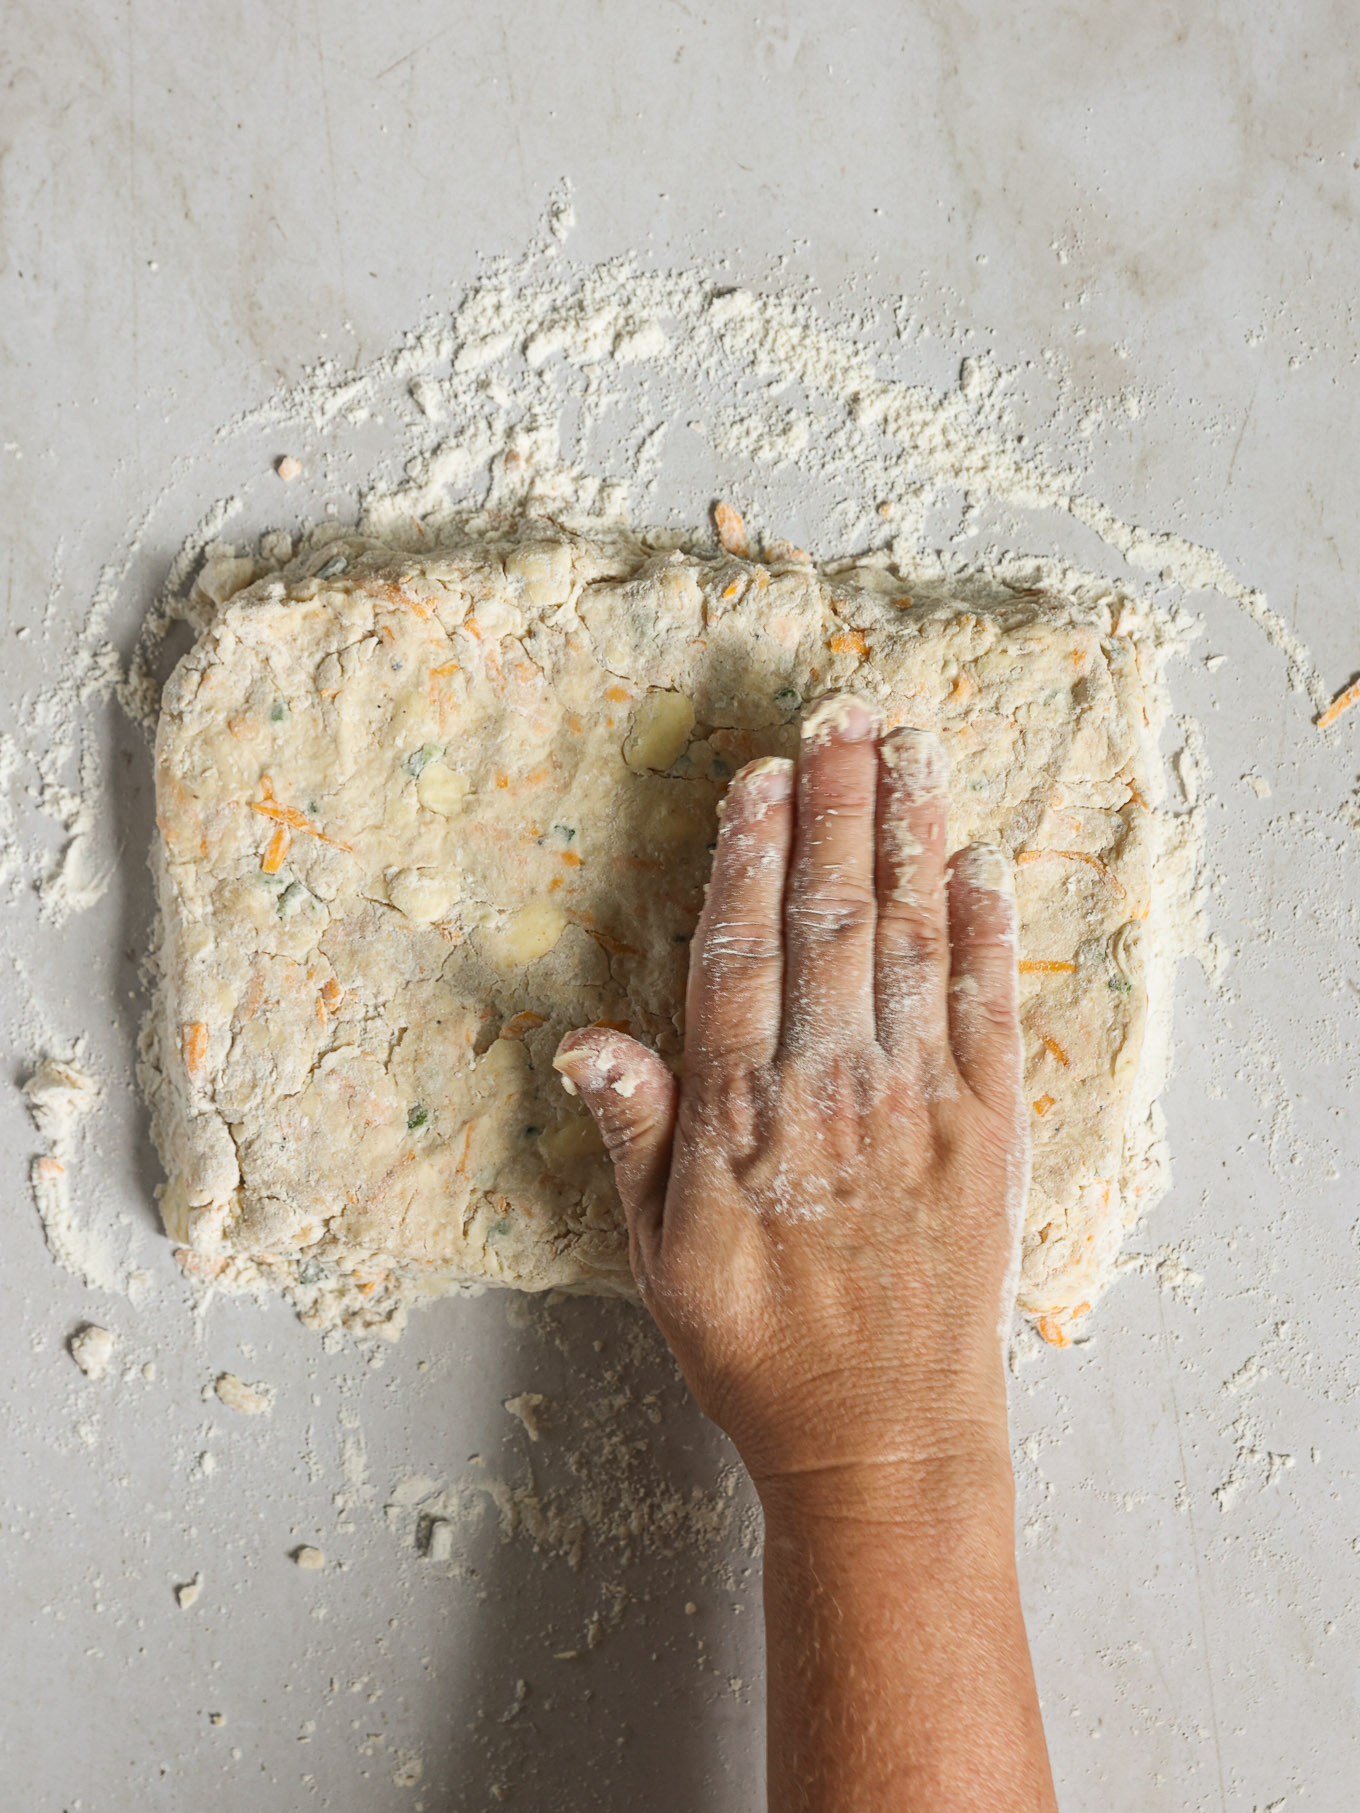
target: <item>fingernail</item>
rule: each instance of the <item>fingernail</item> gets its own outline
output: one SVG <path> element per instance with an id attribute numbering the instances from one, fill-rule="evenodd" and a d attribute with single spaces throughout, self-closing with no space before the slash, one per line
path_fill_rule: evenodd
<path id="1" fill-rule="evenodd" d="M 569 1095 L 578 1096 L 583 1088 L 588 1091 L 598 1090 L 603 1082 L 603 1070 L 600 1060 L 600 1055 L 594 1047 L 558 1049 L 552 1060 L 553 1067 L 561 1076 L 564 1089 Z"/>
<path id="2" fill-rule="evenodd" d="M 732 784 L 757 793 L 762 798 L 770 802 L 791 797 L 795 765 L 791 759 L 770 756 L 756 759 L 740 769 Z"/>
<path id="3" fill-rule="evenodd" d="M 854 741 L 864 741 L 877 734 L 882 714 L 876 703 L 856 694 L 843 692 L 826 694 L 803 715 L 800 736 L 805 744 L 818 745 L 835 738 Z"/>
<path id="4" fill-rule="evenodd" d="M 933 732 L 903 725 L 891 731 L 882 739 L 881 752 L 885 768 L 900 778 L 912 793 L 942 793 L 948 788 L 948 761 L 942 742 Z"/>
<path id="5" fill-rule="evenodd" d="M 1014 881 L 1012 865 L 1000 847 L 990 843 L 973 843 L 961 850 L 953 861 L 954 872 L 968 885 L 978 891 L 986 891 L 1008 898 L 1014 898 Z"/>
<path id="6" fill-rule="evenodd" d="M 553 1066 L 562 1077 L 564 1087 L 568 1094 L 597 1093 L 608 1087 L 615 1093 L 626 1098 L 632 1096 L 645 1075 L 645 1067 L 636 1062 L 634 1042 L 621 1035 L 614 1035 L 583 1046 L 559 1047 L 553 1059 Z"/>

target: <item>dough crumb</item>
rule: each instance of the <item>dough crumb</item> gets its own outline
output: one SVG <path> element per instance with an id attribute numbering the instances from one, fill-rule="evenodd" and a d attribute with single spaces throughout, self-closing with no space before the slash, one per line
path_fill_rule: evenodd
<path id="1" fill-rule="evenodd" d="M 68 1348 L 71 1358 L 88 1379 L 96 1380 L 102 1377 L 108 1368 L 115 1346 L 115 1337 L 103 1327 L 86 1323 L 69 1339 Z"/>
<path id="2" fill-rule="evenodd" d="M 200 1597 L 202 1589 L 202 1572 L 195 1574 L 189 1581 L 178 1585 L 174 1589 L 177 1602 L 181 1609 L 188 1609 L 194 1605 Z"/>
<path id="3" fill-rule="evenodd" d="M 454 1526 L 448 1519 L 436 1518 L 429 1523 L 426 1551 L 427 1558 L 433 1561 L 446 1563 L 452 1560 L 454 1549 Z"/>
<path id="4" fill-rule="evenodd" d="M 31 1116 L 40 1134 L 55 1147 L 64 1147 L 74 1133 L 79 1122 L 97 1103 L 102 1093 L 101 1083 L 73 1062 L 47 1057 L 38 1067 L 26 1083 L 23 1090 Z"/>
<path id="5" fill-rule="evenodd" d="M 292 1552 L 292 1558 L 299 1569 L 307 1571 L 322 1571 L 326 1564 L 325 1553 L 318 1548 L 308 1545 L 301 1545 Z"/>
<path id="6" fill-rule="evenodd" d="M 507 1412 L 521 1422 L 532 1441 L 537 1442 L 540 1438 L 539 1414 L 547 1401 L 541 1393 L 523 1393 L 504 1401 L 503 1406 Z"/>
<path id="7" fill-rule="evenodd" d="M 301 475 L 302 469 L 301 462 L 292 456 L 284 455 L 275 462 L 275 470 L 278 477 L 286 483 L 291 482 Z"/>
<path id="8" fill-rule="evenodd" d="M 1269 798 L 1272 790 L 1267 780 L 1255 773 L 1247 773 L 1242 776 L 1243 783 L 1261 800 Z"/>
<path id="9" fill-rule="evenodd" d="M 217 1397 L 223 1405 L 243 1415 L 255 1415 L 268 1412 L 272 1409 L 273 1393 L 268 1388 L 250 1385 L 233 1373 L 223 1372 L 215 1381 L 214 1389 Z"/>

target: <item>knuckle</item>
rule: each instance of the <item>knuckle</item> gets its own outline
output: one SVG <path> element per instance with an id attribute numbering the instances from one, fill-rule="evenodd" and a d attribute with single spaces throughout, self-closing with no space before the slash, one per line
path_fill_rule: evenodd
<path id="1" fill-rule="evenodd" d="M 799 769 L 800 789 L 804 801 L 817 813 L 828 810 L 872 813 L 877 790 L 877 762 L 872 742 L 813 741 L 803 744 Z"/>
<path id="2" fill-rule="evenodd" d="M 606 1097 L 595 1105 L 596 1124 L 608 1155 L 614 1164 L 624 1160 L 638 1147 L 645 1144 L 658 1125 L 659 1116 L 655 1106 L 620 1102 L 616 1105 Z"/>
<path id="3" fill-rule="evenodd" d="M 875 795 L 873 786 L 859 779 L 823 773 L 808 777 L 806 803 L 815 827 L 824 830 L 845 820 L 862 819 L 866 825 L 873 823 Z"/>
<path id="4" fill-rule="evenodd" d="M 1010 1055 L 1010 1044 L 1017 1046 L 1017 1020 L 1014 1001 L 999 1001 L 995 995 L 979 994 L 969 996 L 966 1007 L 955 991 L 950 998 L 950 1009 L 961 1025 L 961 1032 L 968 1041 L 983 1039 L 997 1048 L 997 1055 Z"/>
<path id="5" fill-rule="evenodd" d="M 788 912 L 790 922 L 808 939 L 833 944 L 857 938 L 865 933 L 873 922 L 875 907 L 869 891 L 839 886 L 833 889 L 814 885 L 806 890 L 796 892 L 790 902 Z"/>
<path id="6" fill-rule="evenodd" d="M 617 1163 L 626 1158 L 637 1136 L 634 1128 L 615 1116 L 603 1114 L 598 1119 L 599 1130 L 607 1153 L 612 1162 Z"/>
<path id="7" fill-rule="evenodd" d="M 701 1147 L 716 1148 L 730 1156 L 750 1150 L 756 1138 L 766 1087 L 766 1071 L 750 1049 L 751 1041 L 739 1028 L 727 1028 L 724 1035 L 686 1057 L 685 1091 L 680 1108 L 683 1131 Z"/>
<path id="8" fill-rule="evenodd" d="M 960 1018 L 990 1034 L 1007 1032 L 1015 1035 L 1018 1049 L 1018 1011 L 1014 991 L 1002 983 L 964 988 L 956 978 L 950 989 L 951 1008 Z"/>
<path id="9" fill-rule="evenodd" d="M 928 912 L 920 905 L 904 902 L 889 902 L 879 916 L 880 937 L 885 961 L 909 968 L 938 965 L 948 960 L 950 949 L 948 932 L 942 916 Z"/>
<path id="10" fill-rule="evenodd" d="M 742 971 L 771 965 L 778 960 L 781 952 L 781 941 L 777 930 L 771 926 L 749 922 L 729 921 L 714 925 L 703 938 L 700 955 L 705 969 Z"/>

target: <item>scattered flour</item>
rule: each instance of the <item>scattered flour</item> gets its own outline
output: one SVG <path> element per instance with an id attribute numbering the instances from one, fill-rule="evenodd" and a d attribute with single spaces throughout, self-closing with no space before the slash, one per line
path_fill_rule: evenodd
<path id="1" fill-rule="evenodd" d="M 1262 1492 L 1276 1483 L 1282 1474 L 1295 1466 L 1296 1458 L 1292 1453 L 1272 1451 L 1261 1445 L 1259 1434 L 1251 1420 L 1243 1415 L 1234 1422 L 1230 1431 L 1236 1442 L 1236 1452 L 1228 1473 L 1212 1494 L 1221 1512 L 1228 1512 L 1246 1486 L 1254 1480 Z"/>
<path id="2" fill-rule="evenodd" d="M 712 490 L 740 491 L 750 519 L 793 528 L 762 505 L 775 479 L 805 474 L 814 497 L 797 531 L 820 555 L 870 551 L 886 563 L 953 573 L 974 566 L 1033 584 L 1093 583 L 1055 556 L 983 547 L 969 531 L 987 500 L 1085 524 L 1142 573 L 1172 654 L 1183 652 L 1195 627 L 1181 606 L 1188 595 L 1216 593 L 1244 611 L 1285 658 L 1289 682 L 1318 707 L 1328 695 L 1309 654 L 1265 601 L 1209 549 L 1133 527 L 1086 495 L 1080 470 L 1023 450 L 1007 404 L 1022 375 L 976 358 L 962 361 L 957 389 L 939 391 L 883 375 L 912 345 L 908 320 L 885 357 L 874 319 L 848 317 L 830 325 L 812 304 L 722 290 L 696 276 L 652 276 L 623 265 L 567 273 L 558 252 L 575 222 L 569 196 L 553 202 L 543 243 L 525 260 L 496 267 L 447 314 L 428 322 L 358 374 L 326 364 L 218 434 L 241 451 L 240 493 L 216 502 L 185 541 L 129 661 L 111 643 L 133 600 L 131 579 L 144 546 L 180 538 L 184 496 L 203 497 L 193 460 L 175 470 L 104 572 L 61 683 L 27 701 L 15 737 L 0 737 L 0 884 L 32 887 L 50 924 L 95 905 L 113 873 L 100 751 L 81 727 L 92 705 L 111 696 L 150 726 L 174 626 L 200 627 L 241 584 L 344 531 L 339 519 L 298 539 L 285 529 L 258 530 L 285 492 L 302 517 L 320 517 L 329 492 L 305 493 L 324 451 L 339 453 L 371 423 L 400 443 L 394 469 L 374 469 L 342 513 L 405 545 L 535 512 L 583 525 L 669 517 L 699 523 L 688 466 L 711 457 Z M 563 1448 L 571 1478 L 546 1488 L 526 1469 L 504 1478 L 476 1466 L 454 1484 L 410 1474 L 392 1489 L 386 1519 L 431 1561 L 456 1568 L 470 1529 L 494 1509 L 499 1536 L 569 1561 L 716 1549 L 736 1526 L 749 1551 L 756 1538 L 735 1507 L 731 1476 L 714 1493 L 679 1494 L 618 1435 L 618 1380 L 598 1408 L 605 1424 Z M 1175 903 L 1163 922 L 1163 961 L 1193 954 L 1211 979 L 1222 977 L 1227 951 L 1209 930 L 1203 858 L 1209 767 L 1193 720 L 1183 720 L 1174 771 L 1179 797 L 1155 803 L 1163 878 Z M 79 1081 L 31 1079 L 28 1103 L 48 1150 L 32 1180 L 53 1255 L 91 1286 L 126 1290 L 128 1273 L 71 1211 L 66 1156 L 100 1086 L 72 1064 Z M 1155 1098 L 1170 1060 L 1170 1018 L 1147 1034 L 1141 1139 L 1148 1201 L 1165 1182 L 1166 1143 Z M 1295 1463 L 1239 1420 L 1234 1461 L 1214 1496 L 1225 1514 L 1253 1478 L 1263 1491 Z M 1177 1247 L 1122 1260 L 1186 1302 L 1201 1281 Z M 273 1396 L 224 1373 L 213 1388 L 222 1403 L 247 1415 L 269 1409 Z M 271 470 L 263 449 L 284 428 L 308 457 L 279 460 L 271 499 L 247 474 Z M 7 799 L 26 778 L 48 836 L 18 818 Z M 1222 1387 L 1235 1396 L 1268 1375 L 1254 1354 Z M 505 1401 L 536 1441 L 538 1393 Z M 605 1589 L 606 1611 L 587 1628 L 583 1648 L 593 1649 L 621 1603 Z M 1266 1054 L 1244 1054 L 1264 1089 L 1279 1087 Z M 405 1787 L 421 1779 L 420 1758 L 403 1756 L 392 1779 Z M 202 1573 L 173 1589 L 183 1610 L 201 1597 Z M 304 1544 L 292 1555 L 299 1568 L 324 1567 L 323 1552 Z M 1347 824 L 1360 831 L 1360 797 L 1341 809 Z M 507 1720 L 522 1712 L 530 1690 L 520 1681 Z M 1079 432 L 1089 434 L 1102 406 L 1085 406 Z M 363 1466 L 349 1449 L 344 1470 L 350 1485 Z M 240 539 L 222 539 L 239 517 Z"/>
<path id="3" fill-rule="evenodd" d="M 1234 1395 L 1250 1388 L 1261 1380 L 1270 1376 L 1269 1368 L 1263 1366 L 1258 1357 L 1253 1354 L 1225 1381 L 1223 1388 L 1225 1394 Z"/>
<path id="4" fill-rule="evenodd" d="M 1288 681 L 1317 710 L 1331 694 L 1308 651 L 1258 591 L 1237 577 L 1219 554 L 1189 539 L 1131 523 L 1092 495 L 1089 474 L 1093 427 L 1138 414 L 1132 392 L 1106 402 L 1068 395 L 1054 359 L 1009 368 L 970 346 L 951 386 L 912 381 L 913 351 L 926 332 L 907 304 L 831 310 L 807 295 L 734 289 L 698 271 L 651 271 L 628 259 L 582 269 L 563 251 L 575 217 L 567 191 L 552 199 L 541 234 L 523 257 L 495 261 L 456 299 L 357 370 L 326 359 L 217 431 L 213 453 L 237 460 L 238 489 L 204 508 L 187 535 L 173 522 L 204 489 L 195 457 L 179 462 L 105 567 L 58 682 L 26 701 L 16 736 L 0 746 L 0 771 L 33 774 L 41 812 L 64 839 L 55 858 L 41 839 L 0 824 L 4 868 L 31 880 L 54 921 L 97 900 L 110 874 L 100 750 L 84 730 L 92 703 L 112 696 L 150 728 L 178 624 L 197 631 L 243 586 L 357 527 L 402 548 L 429 547 L 446 533 L 490 533 L 535 515 L 597 533 L 627 522 L 658 522 L 657 545 L 698 546 L 712 496 L 732 497 L 743 511 L 729 531 L 769 551 L 791 527 L 823 563 L 857 555 L 899 572 L 947 579 L 965 572 L 1099 596 L 1128 590 L 1167 655 L 1184 654 L 1198 626 L 1186 607 L 1220 598 L 1246 613 L 1284 657 Z M 1156 800 L 1161 890 L 1172 905 L 1148 934 L 1157 964 L 1194 954 L 1212 980 L 1221 977 L 1227 952 L 1207 929 L 1203 851 L 1208 759 L 1196 725 L 1183 719 L 1176 804 Z M 1149 1028 L 1125 1167 L 1143 1207 L 1166 1187 L 1168 1152 L 1157 1097 L 1170 1065 L 1170 1012 Z M 72 1220 L 61 1153 L 39 1158 L 32 1182 L 54 1252 L 82 1275 L 111 1288 L 115 1271 Z M 127 658 L 114 645 L 137 601 L 133 581 L 148 543 L 183 540 Z M 1111 578 L 1083 571 L 1058 553 L 1077 523 L 1112 550 Z M 987 510 L 1034 541 L 1040 553 L 982 538 Z M 1029 422 L 1039 381 L 1050 386 L 1050 425 L 1041 446 Z M 269 523 L 283 495 L 282 478 L 302 531 Z M 355 478 L 347 493 L 325 476 L 347 466 Z"/>
<path id="5" fill-rule="evenodd" d="M 478 1455 L 452 1484 L 421 1473 L 403 1475 L 393 1484 L 384 1507 L 385 1522 L 394 1535 L 429 1561 L 449 1565 L 456 1575 L 469 1572 L 471 1548 L 490 1512 L 499 1541 L 519 1543 L 577 1569 L 587 1562 L 608 1581 L 633 1561 L 716 1555 L 731 1533 L 748 1553 L 756 1553 L 762 1537 L 739 1492 L 740 1470 L 725 1464 L 710 1487 L 681 1489 L 653 1447 L 652 1433 L 664 1421 L 662 1399 L 644 1383 L 660 1364 L 659 1377 L 673 1376 L 651 1326 L 625 1313 L 618 1357 L 589 1377 L 589 1388 L 553 1406 L 555 1439 L 548 1452 L 502 1474 Z M 546 1399 L 539 1393 L 524 1393 L 504 1404 L 511 1413 L 536 1415 Z M 612 1628 L 622 1614 L 623 1599 L 610 1599 L 602 1615 Z M 547 1306 L 534 1306 L 536 1321 Z"/>
<path id="6" fill-rule="evenodd" d="M 1160 1290 L 1173 1296 L 1182 1303 L 1189 1304 L 1196 1288 L 1203 1283 L 1202 1276 L 1187 1263 L 1181 1246 L 1162 1245 L 1156 1254 L 1132 1252 L 1122 1253 L 1117 1263 L 1117 1270 L 1153 1275 Z"/>
<path id="7" fill-rule="evenodd" d="M 30 1184 L 49 1248 L 56 1261 L 90 1288 L 138 1297 L 148 1282 L 145 1274 L 116 1253 L 113 1228 L 78 1216 L 71 1199 L 70 1182 L 83 1123 L 104 1097 L 103 1084 L 83 1067 L 79 1050 L 71 1059 L 43 1058 L 22 1088 L 31 1116 L 48 1149 L 30 1161 Z"/>

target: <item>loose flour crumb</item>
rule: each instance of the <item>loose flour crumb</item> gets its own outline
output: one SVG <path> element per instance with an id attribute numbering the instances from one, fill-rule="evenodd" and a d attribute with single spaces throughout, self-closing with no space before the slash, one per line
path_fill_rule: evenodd
<path id="1" fill-rule="evenodd" d="M 225 1372 L 217 1377 L 213 1386 L 216 1396 L 223 1405 L 243 1415 L 258 1415 L 272 1410 L 273 1393 L 270 1388 L 248 1384 L 233 1373 Z"/>
<path id="2" fill-rule="evenodd" d="M 87 1378 L 96 1380 L 102 1377 L 110 1364 L 116 1343 L 115 1338 L 107 1329 L 95 1324 L 86 1324 L 70 1338 L 69 1349 L 71 1358 Z"/>
<path id="3" fill-rule="evenodd" d="M 540 1415 L 547 1400 L 542 1394 L 529 1392 L 520 1394 L 504 1401 L 504 1409 L 523 1425 L 531 1441 L 537 1442 L 540 1438 Z"/>
<path id="4" fill-rule="evenodd" d="M 435 1562 L 446 1563 L 453 1559 L 455 1544 L 455 1533 L 454 1526 L 449 1520 L 442 1518 L 433 1518 L 429 1522 L 425 1553 L 428 1559 Z"/>
<path id="5" fill-rule="evenodd" d="M 103 1084 L 76 1060 L 49 1057 L 42 1060 L 24 1086 L 24 1095 L 32 1118 L 40 1134 L 55 1149 L 68 1147 L 83 1120 L 98 1104 L 103 1094 Z"/>

